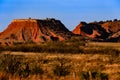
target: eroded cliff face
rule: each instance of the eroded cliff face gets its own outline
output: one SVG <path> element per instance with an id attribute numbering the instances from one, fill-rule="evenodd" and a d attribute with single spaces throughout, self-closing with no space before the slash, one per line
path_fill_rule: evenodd
<path id="1" fill-rule="evenodd" d="M 109 35 L 105 35 L 106 33 L 105 29 L 103 28 L 98 24 L 94 23 L 90 23 L 88 24 L 84 22 L 81 22 L 72 32 L 75 34 L 81 35 L 87 37 L 94 38 L 98 38 L 99 37 L 103 39 L 107 36 Z"/>
<path id="2" fill-rule="evenodd" d="M 105 22 L 105 23 L 101 25 L 106 31 L 108 34 L 109 32 L 109 38 L 108 36 L 107 41 L 118 42 L 120 42 L 120 21 L 114 21 L 112 22 Z"/>
<path id="3" fill-rule="evenodd" d="M 74 34 L 81 35 L 84 37 L 88 37 L 95 40 L 110 41 L 119 41 L 120 39 L 120 31 L 119 33 L 120 29 L 120 21 L 107 21 L 105 22 L 101 22 L 103 23 L 98 22 L 94 22 L 90 23 L 81 22 L 77 27 L 76 25 L 76 28 L 72 31 Z"/>
<path id="4" fill-rule="evenodd" d="M 3 40 L 8 42 L 10 43 L 15 42 L 30 42 L 30 41 L 38 43 L 39 42 L 43 42 L 52 40 L 53 41 L 59 40 L 60 41 L 68 39 L 72 34 L 59 20 L 51 19 L 40 20 L 38 19 L 15 19 L 17 20 L 13 20 L 6 30 L 3 31 L 0 35 L 0 40 L 3 41 Z"/>
<path id="5" fill-rule="evenodd" d="M 115 21 L 111 22 L 106 22 L 101 25 L 108 33 L 115 33 L 119 31 L 120 31 L 120 21 Z"/>

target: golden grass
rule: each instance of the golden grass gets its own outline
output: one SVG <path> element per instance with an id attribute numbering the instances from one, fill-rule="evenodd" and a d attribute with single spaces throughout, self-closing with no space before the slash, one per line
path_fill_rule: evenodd
<path id="1" fill-rule="evenodd" d="M 88 46 L 93 47 L 97 47 L 95 48 L 100 47 L 109 47 L 120 50 L 120 43 L 116 43 L 108 42 L 90 42 L 89 41 Z"/>
<path id="2" fill-rule="evenodd" d="M 61 54 L 57 53 L 59 54 L 41 53 L 35 53 L 29 52 L 31 53 L 17 52 L 3 52 L 0 54 L 9 54 L 17 56 L 21 55 L 25 57 L 26 61 L 35 63 L 40 64 L 42 68 L 45 72 L 46 73 L 42 75 L 42 79 L 40 75 L 31 75 L 27 78 L 24 79 L 26 80 L 30 80 L 28 79 L 33 80 L 81 80 L 80 76 L 81 72 L 86 71 L 97 71 L 103 73 L 101 72 L 108 74 L 109 80 L 119 80 L 120 78 L 120 56 L 115 56 L 104 54 Z M 71 65 L 70 72 L 70 74 L 64 77 L 59 77 L 53 74 L 53 70 L 55 65 L 60 64 L 60 61 L 64 62 L 65 65 Z M 37 63 L 40 61 L 44 61 L 46 63 Z"/>

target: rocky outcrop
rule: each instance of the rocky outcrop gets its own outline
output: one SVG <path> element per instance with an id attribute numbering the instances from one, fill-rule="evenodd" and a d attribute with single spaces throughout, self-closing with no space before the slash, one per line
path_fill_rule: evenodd
<path id="1" fill-rule="evenodd" d="M 102 22 L 92 22 L 90 23 L 82 22 L 72 31 L 74 34 L 81 35 L 84 37 L 88 37 L 94 40 L 103 41 L 115 41 L 120 40 L 120 21 L 104 21 L 106 22 L 100 21 Z"/>
<path id="2" fill-rule="evenodd" d="M 90 24 L 83 22 L 81 22 L 72 32 L 75 34 L 81 35 L 86 37 L 93 38 L 99 38 L 103 39 L 108 36 L 108 35 L 104 28 L 102 28 L 99 24 L 93 23 L 88 23 Z M 106 34 L 106 35 L 105 36 L 105 34 Z"/>
<path id="3" fill-rule="evenodd" d="M 13 42 L 36 42 L 36 43 L 40 42 L 44 42 L 52 40 L 53 41 L 59 40 L 60 41 L 68 39 L 72 34 L 61 22 L 61 21 L 53 19 L 47 19 L 43 20 L 37 19 L 17 19 L 13 20 L 6 30 L 3 31 L 0 35 L 0 40 L 2 40 L 10 42 L 12 41 Z"/>
<path id="4" fill-rule="evenodd" d="M 114 21 L 112 22 L 106 22 L 100 25 L 109 33 L 115 33 L 119 31 L 120 31 L 120 21 Z"/>
<path id="5" fill-rule="evenodd" d="M 115 33 L 110 36 L 106 39 L 106 41 L 115 42 L 120 42 L 120 31 L 119 31 Z"/>
<path id="6" fill-rule="evenodd" d="M 109 36 L 106 40 L 106 41 L 115 42 L 120 42 L 120 21 L 107 21 L 109 22 L 105 22 L 105 23 L 101 25 L 106 31 L 108 34 L 109 32 Z"/>

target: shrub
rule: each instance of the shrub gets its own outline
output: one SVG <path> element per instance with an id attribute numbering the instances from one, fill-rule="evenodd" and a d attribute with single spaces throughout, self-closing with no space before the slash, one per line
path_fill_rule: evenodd
<path id="1" fill-rule="evenodd" d="M 22 64 L 18 71 L 18 76 L 19 74 L 20 78 L 26 78 L 30 75 L 31 71 L 29 67 L 29 64 L 27 63 L 23 63 L 25 64 Z"/>
<path id="2" fill-rule="evenodd" d="M 42 75 L 44 72 L 42 68 L 40 67 L 42 66 L 36 65 L 37 63 L 33 65 L 31 70 L 31 74 L 37 74 Z"/>
<path id="3" fill-rule="evenodd" d="M 54 75 L 61 77 L 62 76 L 66 76 L 70 74 L 71 67 L 72 66 L 66 63 L 68 63 L 68 59 L 64 58 L 57 58 L 57 60 L 59 64 L 56 64 L 53 70 Z"/>
<path id="4" fill-rule="evenodd" d="M 80 76 L 81 79 L 89 80 L 89 73 L 87 72 L 82 72 Z"/>
<path id="5" fill-rule="evenodd" d="M 53 71 L 55 75 L 61 77 L 61 76 L 65 76 L 70 74 L 70 71 L 69 71 L 67 66 L 65 67 L 58 65 L 56 65 Z"/>
<path id="6" fill-rule="evenodd" d="M 8 54 L 7 55 L 3 55 L 1 59 L 1 64 L 0 62 L 1 66 L 1 70 L 3 71 L 14 75 L 17 71 L 19 69 L 20 65 L 21 62 L 16 58 L 14 58 L 16 57 Z"/>
<path id="7" fill-rule="evenodd" d="M 108 75 L 106 73 L 102 73 L 97 71 L 86 71 L 88 72 L 84 71 L 80 74 L 80 79 L 91 80 L 91 79 L 94 80 L 108 80 Z"/>

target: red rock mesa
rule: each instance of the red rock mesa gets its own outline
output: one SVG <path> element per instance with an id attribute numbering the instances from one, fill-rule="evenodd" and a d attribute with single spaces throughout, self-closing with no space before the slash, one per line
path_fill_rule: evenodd
<path id="1" fill-rule="evenodd" d="M 11 24 L 9 24 L 8 28 L 2 32 L 0 34 L 0 41 L 2 42 L 6 41 L 5 42 L 9 44 L 9 43 L 16 42 L 30 42 L 30 41 L 38 43 L 39 42 L 43 42 L 53 40 L 51 41 L 55 41 L 59 40 L 60 41 L 68 39 L 72 34 L 61 22 L 62 21 L 56 20 L 53 18 L 48 18 L 44 20 L 36 19 L 16 19 L 11 22 Z"/>

